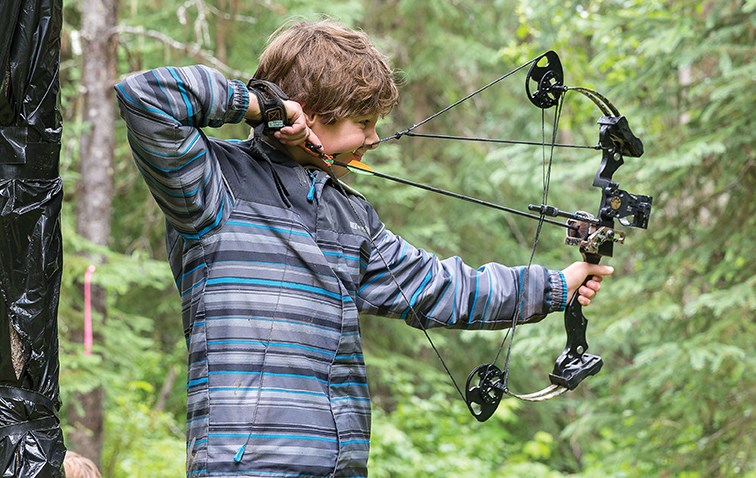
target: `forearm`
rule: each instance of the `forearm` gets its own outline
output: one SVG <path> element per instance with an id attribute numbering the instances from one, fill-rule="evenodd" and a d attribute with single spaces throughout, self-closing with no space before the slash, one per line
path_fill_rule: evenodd
<path id="1" fill-rule="evenodd" d="M 115 87 L 121 113 L 128 127 L 130 144 L 136 153 L 147 162 L 157 165 L 157 169 L 178 171 L 187 163 L 195 160 L 207 147 L 205 138 L 201 136 L 199 129 L 207 126 L 218 127 L 225 123 L 241 122 L 247 110 L 249 95 L 242 83 L 235 80 L 228 81 L 218 71 L 202 66 L 192 66 L 180 68 L 164 67 L 128 77 Z"/>
<path id="2" fill-rule="evenodd" d="M 200 128 L 241 121 L 247 111 L 249 95 L 241 82 L 227 80 L 215 70 L 200 66 L 180 68 L 161 68 L 129 77 L 115 87 L 122 115 L 128 127 L 128 136 L 136 164 L 169 221 L 183 234 L 194 237 L 216 224 L 227 199 L 223 188 L 220 171 L 205 136 L 201 134 Z"/>
<path id="3" fill-rule="evenodd" d="M 493 263 L 474 269 L 466 265 L 458 258 L 440 260 L 431 254 L 415 248 L 387 232 L 377 242 L 379 250 L 369 268 L 359 294 L 361 309 L 369 313 L 399 317 L 416 327 L 434 327 L 474 329 L 496 329 L 510 327 L 516 314 L 524 322 L 536 322 L 551 312 L 564 309 L 566 299 L 565 282 L 559 271 L 551 271 L 539 266 L 512 268 Z"/>
<path id="4" fill-rule="evenodd" d="M 122 106 L 136 108 L 138 114 L 154 120 L 172 120 L 183 126 L 202 127 L 210 126 L 218 127 L 226 123 L 237 123 L 243 119 L 249 106 L 249 95 L 243 83 L 237 80 L 227 80 L 216 70 L 200 65 L 185 67 L 165 67 L 130 76 L 115 86 L 116 94 Z M 138 126 L 138 124 L 125 118 L 129 125 Z"/>

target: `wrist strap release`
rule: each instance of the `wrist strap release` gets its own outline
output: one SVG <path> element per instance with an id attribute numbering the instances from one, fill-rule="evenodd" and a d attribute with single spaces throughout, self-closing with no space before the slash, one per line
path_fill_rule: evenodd
<path id="1" fill-rule="evenodd" d="M 263 133 L 267 135 L 284 127 L 287 117 L 285 107 L 283 101 L 290 98 L 275 84 L 265 80 L 259 80 L 252 78 L 247 85 L 247 89 L 256 96 L 258 103 L 260 109 L 263 127 Z"/>

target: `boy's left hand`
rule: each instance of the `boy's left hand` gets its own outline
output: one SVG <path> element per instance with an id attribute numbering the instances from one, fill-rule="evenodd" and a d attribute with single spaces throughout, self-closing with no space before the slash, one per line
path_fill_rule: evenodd
<path id="1" fill-rule="evenodd" d="M 614 268 L 610 266 L 599 264 L 592 264 L 585 262 L 575 262 L 563 270 L 568 289 L 568 300 L 572 298 L 573 294 L 577 292 L 579 295 L 577 300 L 581 305 L 586 306 L 590 305 L 591 301 L 596 295 L 600 289 L 603 276 L 610 275 L 614 272 Z M 584 280 L 591 275 L 591 278 L 587 283 L 583 285 Z"/>

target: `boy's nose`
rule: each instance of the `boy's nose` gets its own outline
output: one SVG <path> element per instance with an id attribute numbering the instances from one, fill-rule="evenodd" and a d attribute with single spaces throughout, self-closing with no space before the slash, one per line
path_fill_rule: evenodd
<path id="1" fill-rule="evenodd" d="M 377 133 L 376 129 L 373 128 L 370 133 L 366 136 L 366 140 L 365 143 L 368 149 L 374 149 L 378 147 L 379 145 L 380 138 L 378 134 Z"/>

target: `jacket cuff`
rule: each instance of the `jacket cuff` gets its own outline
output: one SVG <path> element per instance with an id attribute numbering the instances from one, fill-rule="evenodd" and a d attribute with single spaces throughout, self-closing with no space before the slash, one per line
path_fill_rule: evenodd
<path id="1" fill-rule="evenodd" d="M 568 298 L 567 296 L 568 290 L 564 274 L 559 270 L 549 270 L 548 280 L 550 288 L 549 301 L 549 312 L 556 312 L 565 310 Z"/>
<path id="2" fill-rule="evenodd" d="M 229 82 L 230 94 L 226 120 L 227 123 L 239 123 L 245 118 L 249 103 L 249 93 L 244 83 L 238 80 L 230 80 Z"/>

